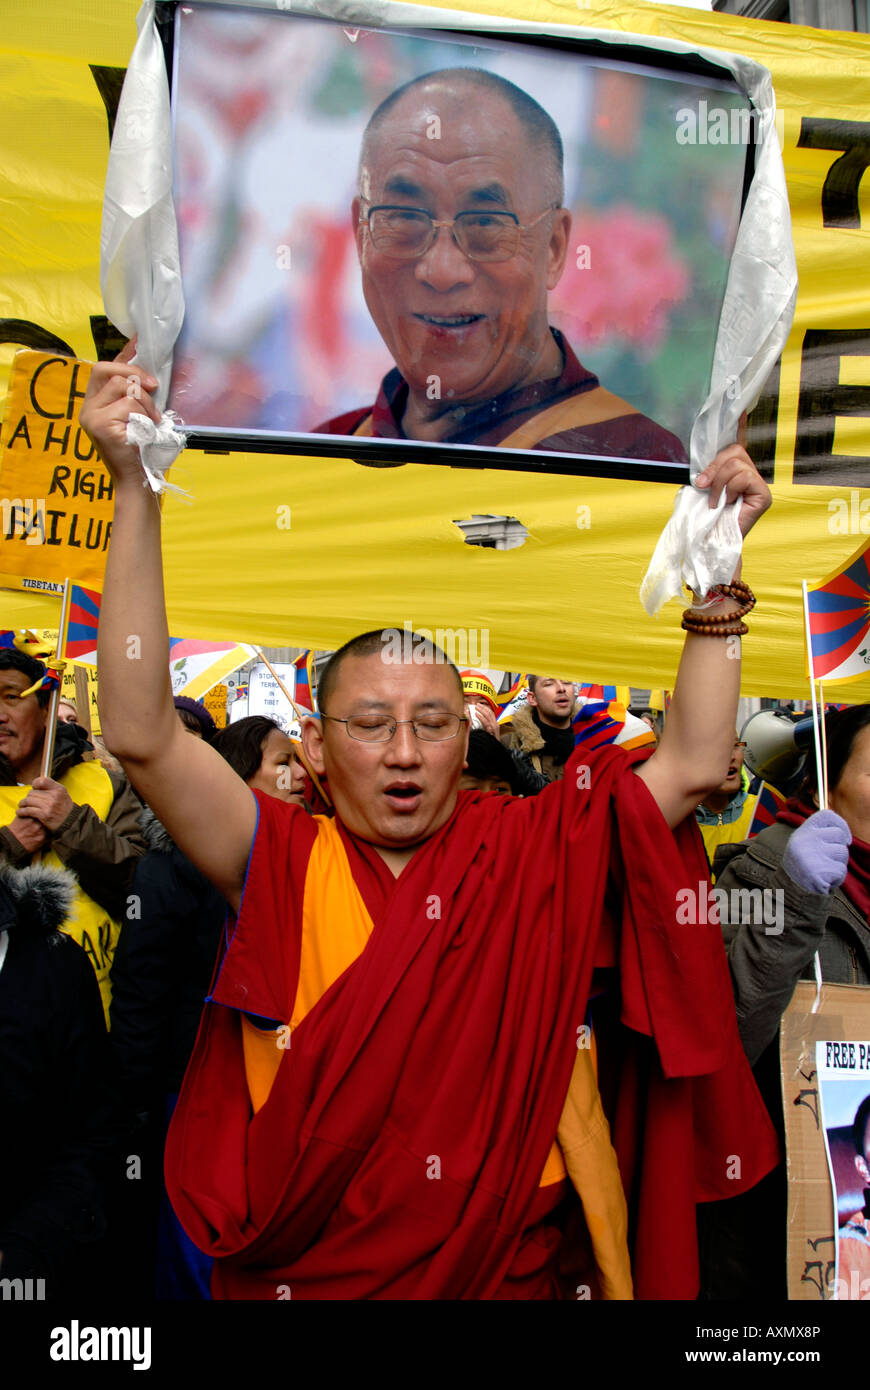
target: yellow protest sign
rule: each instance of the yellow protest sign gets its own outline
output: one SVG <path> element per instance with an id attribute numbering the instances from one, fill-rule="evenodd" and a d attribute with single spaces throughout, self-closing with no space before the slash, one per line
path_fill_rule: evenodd
<path id="1" fill-rule="evenodd" d="M 96 734 L 100 734 L 100 723 L 97 697 L 98 693 L 98 681 L 96 668 L 68 663 L 65 667 L 62 678 L 61 697 L 70 701 L 76 705 L 79 723 L 86 727 L 76 677 L 79 672 L 79 685 L 83 677 L 86 682 L 86 699 L 91 731 Z"/>
<path id="2" fill-rule="evenodd" d="M 101 587 L 111 528 L 113 488 L 112 479 L 77 419 L 92 365 L 69 357 L 23 350 L 15 355 L 0 433 L 0 509 L 3 513 L 0 540 L 0 570 L 45 581 L 70 578 L 82 584 Z"/>
<path id="3" fill-rule="evenodd" d="M 226 684 L 217 684 L 202 697 L 202 703 L 219 729 L 227 726 L 227 696 L 228 688 Z"/>

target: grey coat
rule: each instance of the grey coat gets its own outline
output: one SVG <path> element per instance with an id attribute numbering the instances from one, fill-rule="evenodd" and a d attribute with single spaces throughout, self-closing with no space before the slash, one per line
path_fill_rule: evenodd
<path id="1" fill-rule="evenodd" d="M 818 949 L 823 979 L 833 983 L 870 984 L 870 925 L 839 887 L 830 895 L 810 893 L 798 886 L 785 871 L 782 861 L 792 828 L 778 821 L 748 842 L 720 845 L 715 857 L 716 890 L 725 889 L 720 911 L 735 996 L 740 1033 L 749 1061 L 754 1064 L 777 1034 L 781 1016 L 790 1001 L 798 978 L 814 978 L 813 956 Z M 747 897 L 739 891 L 753 888 L 773 890 L 775 897 L 766 901 L 776 904 L 776 919 L 759 922 L 760 913 L 747 910 Z"/>

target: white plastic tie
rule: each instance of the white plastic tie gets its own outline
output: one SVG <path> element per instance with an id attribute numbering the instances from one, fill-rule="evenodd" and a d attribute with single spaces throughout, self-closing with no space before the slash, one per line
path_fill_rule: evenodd
<path id="1" fill-rule="evenodd" d="M 157 425 L 150 417 L 140 413 L 131 413 L 128 420 L 126 438 L 128 443 L 138 447 L 148 485 L 155 494 L 170 492 L 187 501 L 192 501 L 191 494 L 168 480 L 165 475 L 186 445 L 187 436 L 178 427 L 178 417 L 174 411 L 166 410 Z"/>

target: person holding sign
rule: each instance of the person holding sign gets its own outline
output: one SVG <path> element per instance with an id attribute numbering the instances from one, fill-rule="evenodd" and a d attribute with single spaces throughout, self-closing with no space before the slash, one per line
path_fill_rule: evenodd
<path id="1" fill-rule="evenodd" d="M 776 1126 L 784 1134 L 779 1048 L 780 1023 L 800 978 L 813 980 L 817 952 L 824 982 L 870 986 L 870 747 L 870 704 L 829 713 L 826 719 L 828 810 L 819 810 L 818 770 L 811 758 L 799 794 L 789 799 L 773 824 L 743 844 L 721 844 L 716 852 L 713 866 L 742 1042 Z M 784 1165 L 749 1195 L 701 1215 L 705 1296 L 724 1299 L 786 1296 L 786 1178 Z"/>
<path id="2" fill-rule="evenodd" d="M 146 851 L 139 820 L 141 805 L 123 773 L 107 771 L 99 761 L 84 760 L 91 747 L 84 730 L 74 723 L 60 722 L 55 739 L 51 776 L 40 776 L 49 711 L 50 677 L 43 662 L 14 648 L 0 649 L 0 753 L 10 769 L 6 785 L 0 785 L 0 859 L 17 870 L 39 864 L 70 869 L 77 882 L 75 905 L 63 929 L 84 948 L 95 971 L 107 1020 L 111 998 L 110 967 L 128 905 L 127 899 L 136 866 Z"/>
<path id="3" fill-rule="evenodd" d="M 687 462 L 681 441 L 606 389 L 579 362 L 565 338 L 548 324 L 547 298 L 561 277 L 571 248 L 571 215 L 564 206 L 563 144 L 555 123 L 537 102 L 511 82 L 479 69 L 447 69 L 412 80 L 388 96 L 372 115 L 364 134 L 360 162 L 360 191 L 351 208 L 365 299 L 375 324 L 397 365 L 383 381 L 375 404 L 320 424 L 316 432 Z"/>
<path id="4" fill-rule="evenodd" d="M 724 892 L 723 924 L 735 990 L 741 1034 L 750 1061 L 754 1064 L 777 1035 L 780 1019 L 800 978 L 813 978 L 813 958 L 818 951 L 824 981 L 870 985 L 870 797 L 864 787 L 870 785 L 870 705 L 860 705 L 827 714 L 826 725 L 829 810 L 820 811 L 816 765 L 810 759 L 804 784 L 779 813 L 775 823 L 746 843 L 720 845 L 713 860 L 717 887 Z M 779 895 L 780 910 L 767 920 L 739 890 L 748 888 Z M 730 903 L 750 904 L 745 913 L 729 913 Z"/>
<path id="5" fill-rule="evenodd" d="M 870 1298 L 870 1094 L 858 1105 L 851 1134 L 855 1148 L 855 1165 L 865 1200 L 862 1207 L 850 1215 L 846 1223 L 839 1231 L 839 1271 L 840 1287 L 846 1290 L 846 1297 Z"/>
<path id="6" fill-rule="evenodd" d="M 307 759 L 328 782 L 336 819 L 317 817 L 248 788 L 211 747 L 184 734 L 171 703 L 160 549 L 160 511 L 125 431 L 132 410 L 156 419 L 155 380 L 131 362 L 132 345 L 118 360 L 94 366 L 81 418 L 115 480 L 115 512 L 100 626 L 100 709 L 106 739 L 180 847 L 222 892 L 235 914 L 167 1141 L 166 1181 L 177 1215 L 195 1242 L 215 1258 L 211 1292 L 220 1299 L 533 1299 L 561 1297 L 557 1263 L 567 1266 L 569 1297 L 694 1297 L 698 1284 L 695 1203 L 749 1188 L 777 1161 L 772 1131 L 740 1048 L 719 927 L 679 925 L 676 908 L 685 883 L 697 884 L 705 865 L 691 819 L 699 797 L 719 780 L 732 740 L 739 683 L 739 649 L 720 638 L 741 633 L 752 596 L 734 582 L 683 615 L 687 636 L 665 733 L 652 756 L 611 746 L 574 752 L 561 781 L 529 800 L 459 790 L 469 733 L 459 672 L 432 643 L 415 643 L 413 661 L 392 628 L 365 633 L 334 653 L 318 684 L 321 718 L 302 729 Z M 769 506 L 770 493 L 742 448 L 731 444 L 699 476 L 712 497 L 740 498 L 744 534 Z M 619 1006 L 606 1021 L 589 1008 L 590 994 L 619 979 Z M 566 1203 L 579 1227 L 588 1212 L 586 1243 L 565 1235 Z M 599 1095 L 596 1034 L 607 1034 Z M 140 637 L 140 661 L 125 657 L 131 630 Z"/>

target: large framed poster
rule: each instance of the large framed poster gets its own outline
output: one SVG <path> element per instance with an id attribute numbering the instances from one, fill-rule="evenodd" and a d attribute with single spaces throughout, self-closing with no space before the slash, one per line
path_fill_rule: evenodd
<path id="1" fill-rule="evenodd" d="M 666 52 L 629 36 L 623 46 L 542 34 L 474 33 L 464 29 L 364 29 L 286 9 L 188 3 L 158 6 L 171 81 L 174 190 L 185 313 L 174 355 L 168 404 L 182 418 L 193 445 L 343 456 L 378 465 L 430 462 L 687 481 L 690 431 L 710 391 L 720 318 L 759 128 L 756 111 L 727 68 L 695 55 Z"/>

